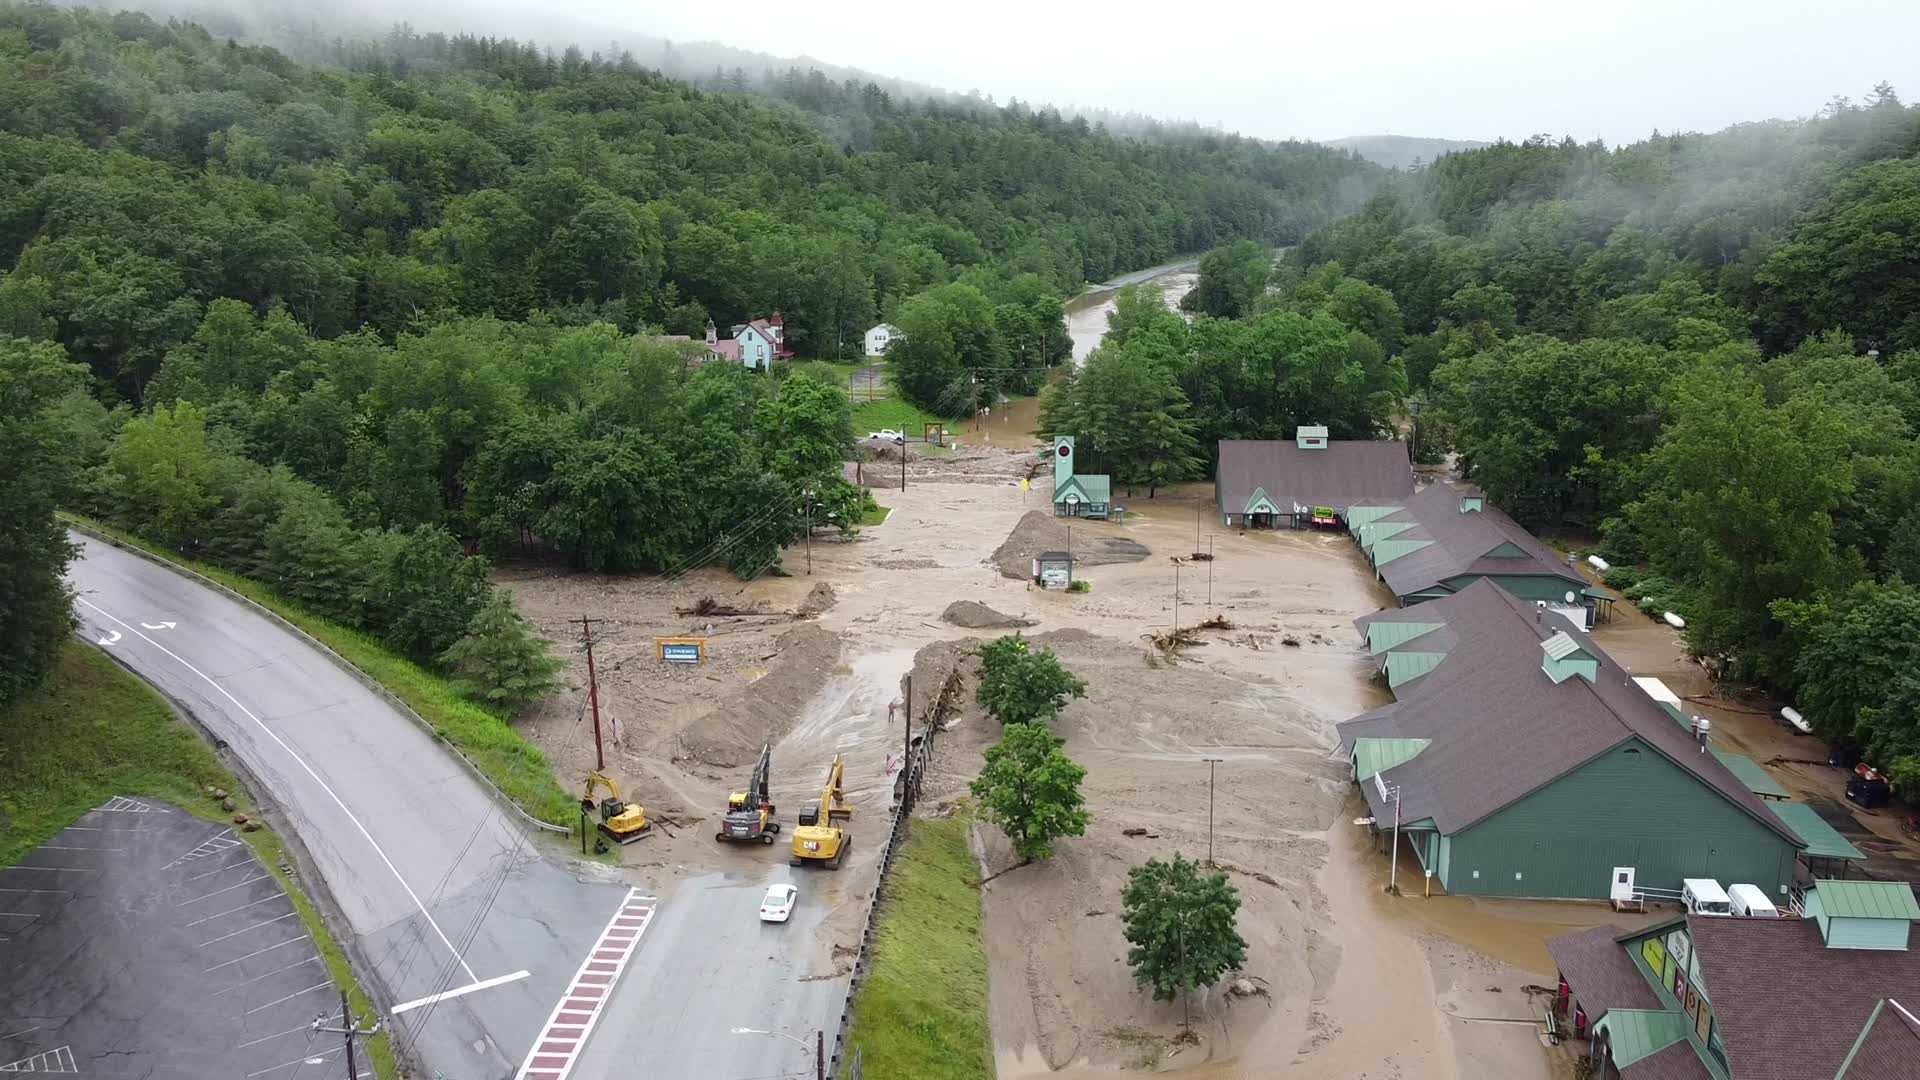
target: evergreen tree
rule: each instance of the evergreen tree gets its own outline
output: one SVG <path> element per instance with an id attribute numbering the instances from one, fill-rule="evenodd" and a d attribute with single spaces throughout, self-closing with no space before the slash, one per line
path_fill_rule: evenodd
<path id="1" fill-rule="evenodd" d="M 8 472 L 0 488 L 0 706 L 41 683 L 73 628 L 70 594 L 62 578 L 74 551 L 53 511 L 68 494 L 74 471 L 68 433 L 52 413 L 57 401 L 85 386 L 85 367 L 67 362 L 65 350 L 56 344 L 0 336 L 0 457 Z"/>
<path id="2" fill-rule="evenodd" d="M 440 661 L 456 678 L 456 686 L 466 695 L 511 712 L 539 699 L 559 686 L 556 677 L 564 665 L 550 653 L 550 642 L 537 636 L 530 625 L 514 609 L 509 594 L 496 588 L 469 624 L 464 635 L 439 656 Z"/>

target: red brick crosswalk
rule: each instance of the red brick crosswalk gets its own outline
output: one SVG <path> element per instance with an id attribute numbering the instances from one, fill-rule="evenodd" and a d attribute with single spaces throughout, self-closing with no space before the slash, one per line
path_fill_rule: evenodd
<path id="1" fill-rule="evenodd" d="M 639 895 L 639 890 L 631 889 L 560 999 L 517 1076 L 517 1080 L 566 1080 L 620 975 L 633 954 L 655 911 L 653 898 Z"/>

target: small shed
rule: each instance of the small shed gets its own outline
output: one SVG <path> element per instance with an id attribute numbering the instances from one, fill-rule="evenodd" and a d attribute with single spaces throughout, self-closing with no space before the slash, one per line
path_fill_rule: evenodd
<path id="1" fill-rule="evenodd" d="M 1065 588 L 1072 583 L 1073 556 L 1068 551 L 1042 551 L 1033 559 L 1032 574 L 1034 580 L 1047 588 Z"/>

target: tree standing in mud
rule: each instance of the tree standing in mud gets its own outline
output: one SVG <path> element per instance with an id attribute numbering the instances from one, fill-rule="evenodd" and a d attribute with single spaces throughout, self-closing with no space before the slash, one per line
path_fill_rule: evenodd
<path id="1" fill-rule="evenodd" d="M 977 694 L 977 701 L 1005 725 L 1051 721 L 1071 698 L 1085 697 L 1086 683 L 1065 669 L 1051 649 L 1036 650 L 1018 633 L 1004 636 L 977 649 L 983 667 Z"/>
<path id="2" fill-rule="evenodd" d="M 1090 819 L 1078 786 L 1086 771 L 1062 752 L 1063 740 L 1039 724 L 1008 724 L 999 743 L 985 750 L 985 767 L 969 788 L 982 805 L 984 815 L 1002 828 L 1021 860 L 1016 866 L 1052 856 L 1052 841 L 1061 836 L 1082 836 Z"/>
<path id="3" fill-rule="evenodd" d="M 1245 960 L 1245 942 L 1235 927 L 1241 899 L 1222 871 L 1203 876 L 1197 865 L 1176 854 L 1171 863 L 1153 859 L 1132 870 L 1122 894 L 1125 937 L 1131 945 L 1127 958 L 1137 982 L 1152 989 L 1154 1000 L 1170 1000 L 1180 994 L 1183 1004 L 1183 1027 L 1191 1030 L 1184 992 L 1216 982 L 1224 973 L 1238 969 Z"/>

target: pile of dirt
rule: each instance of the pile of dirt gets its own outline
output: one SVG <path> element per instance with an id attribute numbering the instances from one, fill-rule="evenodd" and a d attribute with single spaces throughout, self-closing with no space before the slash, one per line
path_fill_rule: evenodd
<path id="1" fill-rule="evenodd" d="M 950 604 L 941 615 L 943 621 L 962 627 L 974 629 L 1031 627 L 1036 624 L 1034 620 L 1002 613 L 984 604 L 969 600 L 961 600 Z"/>
<path id="2" fill-rule="evenodd" d="M 753 762 L 766 742 L 779 740 L 794 723 L 797 705 L 811 696 L 840 661 L 839 635 L 811 622 L 782 633 L 774 644 L 767 673 L 752 682 L 715 699 L 711 710 L 686 725 L 676 736 L 673 757 L 676 761 L 692 760 L 708 766 L 731 770 Z"/>
<path id="3" fill-rule="evenodd" d="M 816 617 L 824 613 L 833 606 L 837 598 L 835 591 L 831 584 L 823 581 L 815 584 L 796 610 L 796 616 L 808 618 Z"/>
<path id="4" fill-rule="evenodd" d="M 1033 559 L 1043 551 L 1068 550 L 1069 536 L 1066 525 L 1047 511 L 1035 510 L 1026 513 L 990 558 L 1003 576 L 1017 580 L 1026 580 L 1031 576 Z M 1141 561 L 1151 554 L 1149 549 L 1135 540 L 1111 534 L 1116 526 L 1095 522 L 1077 522 L 1071 550 L 1078 566 L 1092 566 Z"/>

